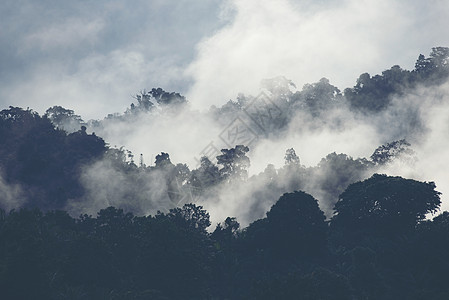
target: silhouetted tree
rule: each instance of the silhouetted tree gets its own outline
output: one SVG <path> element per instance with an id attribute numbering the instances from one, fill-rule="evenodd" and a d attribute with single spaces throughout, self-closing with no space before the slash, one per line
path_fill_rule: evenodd
<path id="1" fill-rule="evenodd" d="M 399 177 L 392 177 L 376 174 L 364 181 L 352 184 L 340 195 L 339 200 L 335 206 L 335 214 L 331 221 L 332 228 L 356 231 L 360 231 L 373 234 L 378 233 L 384 235 L 401 233 L 405 231 L 413 230 L 417 224 L 423 220 L 428 213 L 435 213 L 439 208 L 441 202 L 439 197 L 440 193 L 435 190 L 435 184 L 432 182 L 427 183 Z"/>
<path id="2" fill-rule="evenodd" d="M 334 152 L 329 154 L 318 163 L 317 167 L 310 170 L 309 177 L 313 178 L 310 184 L 314 185 L 316 188 L 322 191 L 321 198 L 321 204 L 323 209 L 327 212 L 331 211 L 338 199 L 338 197 L 348 186 L 350 184 L 363 179 L 367 171 L 371 165 L 370 162 L 365 159 L 355 159 L 345 154 L 338 154 Z"/>
<path id="3" fill-rule="evenodd" d="M 175 92 L 167 92 L 160 88 L 154 88 L 148 93 L 155 99 L 158 104 L 163 105 L 173 105 L 171 106 L 183 104 L 187 103 L 185 97 Z"/>
<path id="4" fill-rule="evenodd" d="M 231 180 L 237 179 L 238 180 L 245 180 L 248 176 L 247 169 L 250 165 L 250 161 L 246 154 L 250 149 L 246 146 L 242 145 L 238 145 L 234 148 L 228 149 L 221 149 L 222 155 L 217 156 L 217 163 L 223 167 L 220 170 L 221 176 L 226 179 Z"/>
<path id="5" fill-rule="evenodd" d="M 211 237 L 216 241 L 217 241 L 223 244 L 229 243 L 229 242 L 237 237 L 238 232 L 240 228 L 240 225 L 234 217 L 229 217 L 222 223 L 217 225 Z"/>
<path id="6" fill-rule="evenodd" d="M 267 218 L 259 220 L 251 224 L 247 229 L 245 233 L 245 239 L 250 243 L 247 247 L 252 247 L 274 251 L 273 256 L 279 259 L 287 259 L 296 256 L 300 257 L 303 255 L 308 257 L 323 254 L 325 250 L 327 226 L 325 222 L 325 217 L 323 213 L 319 208 L 317 200 L 310 195 L 298 190 L 297 192 L 284 194 L 272 207 L 267 214 Z"/>
<path id="7" fill-rule="evenodd" d="M 418 82 L 423 81 L 428 84 L 440 84 L 444 82 L 449 75 L 449 47 L 433 47 L 428 58 L 421 54 L 419 56 L 415 64 L 415 70 L 413 71 L 417 78 L 416 79 Z"/>
<path id="8" fill-rule="evenodd" d="M 82 166 L 102 157 L 107 149 L 104 140 L 92 134 L 87 134 L 85 127 L 78 131 L 67 135 L 64 131 L 56 129 L 47 117 L 41 117 L 34 111 L 11 107 L 11 109 L 0 111 L 0 136 L 5 142 L 0 144 L 0 167 L 4 172 L 6 181 L 10 183 L 20 183 L 25 189 L 27 199 L 33 199 L 32 203 L 24 203 L 28 206 L 34 206 L 44 209 L 60 209 L 64 207 L 67 200 L 77 198 L 83 195 L 84 191 L 79 179 Z"/>
<path id="9" fill-rule="evenodd" d="M 164 168 L 168 166 L 172 166 L 173 165 L 170 160 L 169 154 L 164 152 L 161 152 L 161 154 L 156 155 L 155 162 L 155 167 L 158 168 Z"/>
<path id="10" fill-rule="evenodd" d="M 392 162 L 393 160 L 402 158 L 408 161 L 413 161 L 414 152 L 411 148 L 411 144 L 404 139 L 398 141 L 394 141 L 385 145 L 379 146 L 370 157 L 372 161 L 376 164 L 380 164 L 381 165 Z"/>
<path id="11" fill-rule="evenodd" d="M 58 128 L 66 131 L 69 133 L 79 130 L 81 126 L 85 126 L 86 124 L 79 115 L 76 115 L 73 110 L 63 108 L 62 106 L 54 106 L 47 109 L 44 116 L 50 119 L 53 124 Z"/>
<path id="12" fill-rule="evenodd" d="M 298 156 L 296 154 L 295 150 L 292 148 L 286 150 L 284 158 L 285 162 L 285 165 L 289 165 L 293 164 L 294 165 L 298 165 L 300 164 L 300 160 Z"/>
<path id="13" fill-rule="evenodd" d="M 340 90 L 336 87 L 330 84 L 328 79 L 322 77 L 317 83 L 311 84 L 305 84 L 301 92 L 296 92 L 292 97 L 292 103 L 295 109 L 303 109 L 309 112 L 315 117 L 319 116 L 324 113 L 337 107 L 343 103 L 343 97 Z"/>
<path id="14" fill-rule="evenodd" d="M 360 75 L 354 88 L 350 89 L 345 89 L 344 94 L 346 98 L 347 98 L 352 109 L 366 113 L 380 112 L 386 109 L 391 104 L 391 97 L 394 95 L 400 95 L 404 89 L 410 86 L 410 71 L 404 70 L 397 65 L 396 65 L 385 71 L 380 75 L 376 75 L 372 77 L 367 72 Z"/>
<path id="15" fill-rule="evenodd" d="M 194 187 L 196 191 L 200 194 L 206 189 L 210 188 L 220 182 L 220 173 L 218 167 L 214 164 L 206 157 L 202 157 L 200 161 L 200 166 L 198 169 L 192 170 L 191 175 L 189 180 L 190 184 Z"/>

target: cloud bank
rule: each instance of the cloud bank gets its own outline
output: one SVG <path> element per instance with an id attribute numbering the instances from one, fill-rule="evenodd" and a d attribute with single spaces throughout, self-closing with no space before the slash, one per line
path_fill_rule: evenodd
<path id="1" fill-rule="evenodd" d="M 42 114 L 49 106 L 60 105 L 73 109 L 87 119 L 103 117 L 106 113 L 123 111 L 130 101 L 133 94 L 144 88 L 161 86 L 167 89 L 185 92 L 190 81 L 181 75 L 183 70 L 192 59 L 194 54 L 194 46 L 203 36 L 211 34 L 225 22 L 220 17 L 220 0 L 200 1 L 187 0 L 179 1 L 139 0 L 132 3 L 120 0 L 112 1 L 78 1 L 67 3 L 51 0 L 30 1 L 15 1 L 7 0 L 2 2 L 0 15 L 0 105 L 4 108 L 13 105 L 33 108 Z"/>
<path id="2" fill-rule="evenodd" d="M 32 108 L 42 113 L 49 107 L 57 104 L 74 110 L 85 118 L 100 118 L 110 112 L 122 112 L 129 103 L 133 94 L 145 88 L 160 87 L 185 94 L 195 106 L 203 108 L 232 99 L 240 92 L 256 94 L 261 79 L 284 75 L 300 86 L 327 77 L 341 89 L 353 85 L 355 79 L 362 72 L 378 73 L 394 64 L 410 69 L 418 53 L 427 53 L 432 46 L 448 45 L 449 9 L 444 0 L 419 1 L 383 0 L 374 2 L 349 0 L 295 1 L 291 0 L 269 1 L 246 0 L 180 1 L 139 0 L 132 3 L 120 0 L 112 1 L 88 1 L 65 3 L 52 0 L 30 1 L 5 0 L 0 15 L 0 105 L 4 108 L 13 105 Z"/>
<path id="3" fill-rule="evenodd" d="M 365 72 L 376 74 L 396 64 L 411 70 L 418 53 L 426 53 L 432 46 L 449 44 L 449 38 L 447 34 L 449 9 L 445 1 L 430 1 L 425 3 L 418 1 L 319 1 L 281 1 L 255 0 L 240 1 L 236 0 L 228 3 L 236 11 L 233 21 L 214 35 L 205 39 L 197 46 L 198 50 L 197 58 L 189 66 L 187 74 L 193 77 L 193 85 L 188 94 L 188 99 L 198 106 L 216 104 L 235 97 L 239 92 L 256 94 L 261 79 L 282 75 L 294 81 L 300 87 L 304 84 L 317 81 L 322 77 L 326 77 L 335 85 L 342 89 L 353 85 L 358 75 Z"/>

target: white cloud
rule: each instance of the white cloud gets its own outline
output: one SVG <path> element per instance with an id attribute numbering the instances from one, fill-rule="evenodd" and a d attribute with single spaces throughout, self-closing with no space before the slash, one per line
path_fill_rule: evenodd
<path id="1" fill-rule="evenodd" d="M 408 93 L 402 99 L 398 99 L 397 106 L 407 106 L 414 107 L 419 113 L 426 127 L 426 131 L 424 135 L 418 135 L 414 140 L 411 147 L 416 151 L 417 161 L 413 166 L 402 164 L 399 162 L 389 166 L 381 171 L 391 175 L 400 176 L 428 182 L 432 181 L 436 183 L 436 190 L 442 193 L 441 197 L 442 201 L 441 210 L 449 210 L 449 172 L 445 166 L 449 166 L 449 81 L 446 84 L 439 87 L 425 88 L 419 88 Z M 407 115 L 401 115 L 400 108 L 395 115 L 396 120 L 403 121 Z M 391 119 L 384 117 L 382 122 L 387 122 L 391 128 L 395 126 Z"/>
<path id="2" fill-rule="evenodd" d="M 122 112 L 131 101 L 131 95 L 145 88 L 161 87 L 167 90 L 182 92 L 186 90 L 190 82 L 180 71 L 192 58 L 195 44 L 206 34 L 210 34 L 224 22 L 218 18 L 219 10 L 219 0 L 203 1 L 186 0 L 182 1 L 135 1 L 131 4 L 123 0 L 113 1 L 78 1 L 64 3 L 52 0 L 36 1 L 27 0 L 19 2 L 7 1 L 1 5 L 0 17 L 0 109 L 13 105 L 32 108 L 41 113 L 50 106 L 57 104 L 73 109 L 85 118 L 101 118 L 109 113 Z"/>
<path id="3" fill-rule="evenodd" d="M 42 113 L 51 105 L 60 105 L 73 109 L 85 119 L 98 118 L 113 112 L 123 112 L 132 100 L 131 95 L 145 88 L 157 87 L 182 92 L 190 88 L 187 99 L 197 107 L 207 108 L 213 104 L 221 105 L 241 92 L 257 95 L 261 79 L 282 75 L 294 81 L 299 87 L 326 77 L 341 88 L 353 85 L 358 75 L 364 72 L 379 73 L 395 64 L 410 69 L 419 53 L 428 54 L 432 46 L 449 46 L 449 6 L 444 0 L 416 1 L 385 0 L 307 1 L 230 0 L 223 3 L 220 17 L 217 11 L 218 1 L 205 2 L 187 1 L 139 1 L 131 5 L 122 1 L 105 4 L 105 1 L 65 4 L 49 10 L 56 3 L 37 5 L 30 1 L 19 10 L 11 0 L 6 11 L 11 15 L 0 12 L 0 99 L 1 109 L 11 105 L 33 108 Z M 197 113 L 187 112 L 174 119 L 148 116 L 138 120 L 131 126 L 120 124 L 105 129 L 104 136 L 111 145 L 123 145 L 137 155 L 144 152 L 147 164 L 151 164 L 155 155 L 162 151 L 170 153 L 173 162 L 187 162 L 193 169 L 195 162 L 194 157 L 225 128 Z M 274 141 L 264 141 L 250 153 L 253 174 L 262 171 L 269 162 L 282 166 L 284 151 L 294 146 L 304 165 L 313 166 L 330 151 L 343 152 L 355 157 L 368 155 L 390 135 L 380 135 L 374 125 L 358 120 L 347 120 L 347 130 L 339 132 L 326 128 L 319 132 L 295 132 L 304 123 L 300 119 L 293 122 L 286 139 Z M 447 172 L 442 166 L 448 156 L 448 107 L 431 101 L 430 114 L 424 116 L 430 130 L 428 138 L 416 149 L 421 159 L 416 169 L 388 169 L 390 173 L 422 180 L 436 180 L 439 190 L 448 195 Z M 242 208 L 224 200 L 225 208 L 216 207 L 222 217 Z M 184 73 L 184 68 L 190 61 L 196 43 L 197 56 Z M 9 187 L 8 199 L 19 194 L 18 189 Z M 109 195 L 102 194 L 98 206 L 106 204 Z M 392 116 L 383 116 L 388 124 L 392 128 Z M 88 172 L 86 180 L 96 175 Z M 253 191 L 239 191 L 248 196 Z M 425 92 L 417 98 L 430 96 Z M 96 190 L 98 186 L 92 184 L 91 189 Z M 230 23 L 217 31 L 226 22 Z"/>
<path id="4" fill-rule="evenodd" d="M 102 19 L 88 20 L 80 18 L 72 18 L 59 23 L 51 24 L 48 26 L 30 34 L 24 38 L 24 48 L 29 51 L 32 48 L 38 48 L 43 51 L 47 51 L 56 48 L 61 48 L 66 49 L 70 47 L 78 47 L 82 45 L 94 43 L 98 41 L 98 35 L 106 25 Z"/>
<path id="5" fill-rule="evenodd" d="M 58 105 L 73 109 L 85 119 L 101 118 L 109 113 L 123 112 L 133 100 L 132 95 L 148 86 L 163 86 L 173 84 L 180 72 L 175 63 L 170 57 L 148 60 L 144 53 L 130 49 L 121 49 L 103 54 L 93 54 L 78 61 L 75 66 L 66 66 L 55 62 L 36 65 L 34 69 L 20 85 L 5 86 L 0 92 L 0 96 L 4 99 L 10 99 L 10 103 L 4 106 L 12 105 L 32 108 L 41 113 L 51 106 Z M 164 69 L 164 73 L 159 72 Z"/>
<path id="6" fill-rule="evenodd" d="M 444 8 L 441 1 L 435 1 L 430 5 L 423 5 L 417 2 L 391 1 L 343 1 L 337 5 L 328 1 L 320 4 L 302 5 L 286 0 L 275 1 L 233 0 L 233 4 L 236 12 L 233 22 L 198 45 L 197 59 L 188 67 L 187 74 L 193 77 L 194 83 L 188 94 L 190 100 L 198 106 L 215 104 L 234 97 L 239 92 L 255 94 L 261 79 L 281 75 L 291 79 L 300 86 L 306 83 L 315 82 L 324 76 L 341 88 L 352 86 L 357 76 L 364 72 L 378 73 L 397 63 L 411 69 L 420 50 L 427 54 L 432 46 L 449 43 L 446 29 L 449 25 L 448 8 Z"/>

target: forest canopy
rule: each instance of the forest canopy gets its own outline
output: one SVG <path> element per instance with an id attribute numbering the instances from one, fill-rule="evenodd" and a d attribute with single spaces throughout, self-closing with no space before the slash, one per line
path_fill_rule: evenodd
<path id="1" fill-rule="evenodd" d="M 441 181 L 427 181 L 390 175 L 401 168 L 420 168 L 424 145 L 447 125 L 434 116 L 434 105 L 444 113 L 448 105 L 449 47 L 434 47 L 429 56 L 419 55 L 413 70 L 405 70 L 396 65 L 378 75 L 361 74 L 355 85 L 342 91 L 325 78 L 295 91 L 295 84 L 283 76 L 263 81 L 263 91 L 260 96 L 241 95 L 219 107 L 212 106 L 201 112 L 195 111 L 183 95 L 158 88 L 139 91 L 125 113 L 109 113 L 103 120 L 84 120 L 72 110 L 58 105 L 51 107 L 42 115 L 30 109 L 11 106 L 0 111 L 0 291 L 10 299 L 306 299 L 446 299 L 449 295 L 446 283 L 449 239 L 448 212 L 441 210 L 445 195 L 438 190 Z M 113 134 L 132 138 L 134 131 L 154 129 L 166 139 L 176 139 L 165 124 L 172 123 L 181 133 L 192 118 L 203 128 L 226 128 L 217 136 L 225 146 L 219 148 L 212 142 L 201 152 L 196 164 L 174 161 L 175 154 L 160 148 L 150 163 L 144 161 L 144 156 L 126 149 L 125 145 L 111 146 L 109 139 Z M 273 159 L 265 150 L 271 147 L 278 148 L 301 136 L 320 136 L 344 138 L 343 132 L 352 132 L 353 128 L 367 129 L 350 145 L 363 144 L 373 133 L 381 142 L 365 157 L 354 157 L 337 151 L 326 154 L 316 165 L 304 165 L 300 150 L 287 145 L 281 167 L 268 163 L 261 173 L 250 172 L 257 154 L 269 162 Z M 158 146 L 155 132 L 149 131 L 150 145 Z M 199 140 L 203 132 L 192 130 Z M 444 153 L 436 147 L 430 149 L 437 154 Z M 317 150 L 322 146 L 315 139 Z"/>

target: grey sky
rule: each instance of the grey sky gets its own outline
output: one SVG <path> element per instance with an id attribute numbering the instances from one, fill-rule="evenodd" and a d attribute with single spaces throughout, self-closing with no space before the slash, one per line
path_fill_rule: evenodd
<path id="1" fill-rule="evenodd" d="M 58 104 L 73 109 L 85 118 L 100 118 L 108 113 L 123 111 L 132 101 L 131 95 L 145 88 L 158 87 L 187 94 L 189 100 L 197 107 L 223 103 L 230 98 L 235 98 L 238 92 L 253 93 L 262 78 L 284 75 L 300 86 L 326 77 L 341 88 L 352 85 L 361 72 L 378 73 L 394 64 L 410 69 L 419 53 L 428 54 L 432 46 L 449 46 L 449 6 L 445 0 L 416 1 L 386 0 L 373 1 L 355 0 L 302 1 L 232 0 L 160 0 L 112 1 L 90 0 L 65 2 L 53 0 L 4 0 L 0 9 L 0 109 L 12 105 L 32 108 L 42 113 L 50 106 Z"/>
<path id="2" fill-rule="evenodd" d="M 110 112 L 121 111 L 132 101 L 131 95 L 142 89 L 161 86 L 169 90 L 185 92 L 190 83 L 181 75 L 182 71 L 194 57 L 196 44 L 205 36 L 210 35 L 222 25 L 219 0 L 198 1 L 194 0 L 105 1 L 97 0 L 72 1 L 32 0 L 17 1 L 5 0 L 0 9 L 0 104 L 2 108 L 12 105 L 28 106 L 41 112 L 51 105 L 58 104 L 73 108 L 78 112 L 89 117 L 100 117 Z"/>

